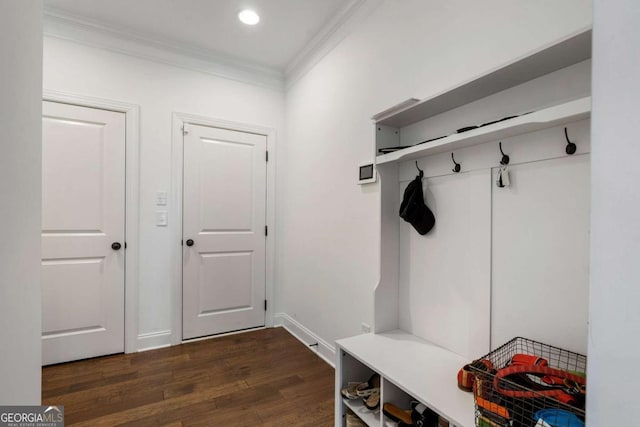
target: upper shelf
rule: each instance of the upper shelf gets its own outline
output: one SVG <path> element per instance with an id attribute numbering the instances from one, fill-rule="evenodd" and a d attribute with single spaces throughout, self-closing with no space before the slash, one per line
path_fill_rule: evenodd
<path id="1" fill-rule="evenodd" d="M 561 124 L 584 119 L 590 117 L 591 105 L 591 96 L 561 104 L 490 125 L 465 132 L 448 136 L 431 142 L 420 144 L 376 157 L 376 165 L 393 162 L 410 160 L 467 147 L 491 141 L 508 138 L 514 136 L 556 126 Z"/>
<path id="2" fill-rule="evenodd" d="M 401 128 L 406 126 L 504 90 L 591 58 L 591 40 L 592 32 L 589 28 L 551 45 L 545 46 L 534 52 L 453 88 L 444 91 L 421 101 L 413 99 L 374 116 L 373 120 L 378 124 L 389 126 L 395 128 Z"/>

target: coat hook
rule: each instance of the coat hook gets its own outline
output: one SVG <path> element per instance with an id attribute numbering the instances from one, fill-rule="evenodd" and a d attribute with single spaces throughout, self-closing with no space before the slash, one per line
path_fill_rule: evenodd
<path id="1" fill-rule="evenodd" d="M 423 170 L 419 168 L 417 159 L 415 163 L 415 164 L 418 171 L 419 171 L 419 175 L 421 179 L 424 175 L 424 174 Z"/>
<path id="2" fill-rule="evenodd" d="M 567 143 L 566 149 L 565 150 L 568 155 L 572 155 L 576 153 L 577 148 L 576 144 L 570 141 L 568 137 L 568 134 L 566 126 L 564 129 L 565 136 Z"/>
<path id="3" fill-rule="evenodd" d="M 502 148 L 502 144 L 503 143 L 499 142 L 499 148 L 502 155 L 502 157 L 500 163 L 502 165 L 508 165 L 510 161 L 510 157 L 504 153 Z"/>
<path id="4" fill-rule="evenodd" d="M 455 161 L 453 152 L 452 154 L 451 152 L 451 157 L 454 164 L 455 165 L 452 171 L 456 173 L 459 173 L 461 169 L 461 165 Z"/>

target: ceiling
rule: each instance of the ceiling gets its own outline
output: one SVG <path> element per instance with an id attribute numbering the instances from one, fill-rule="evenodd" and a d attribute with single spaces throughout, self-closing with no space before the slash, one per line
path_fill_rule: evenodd
<path id="1" fill-rule="evenodd" d="M 333 32 L 341 20 L 358 1 L 354 0 L 128 0 L 44 0 L 46 14 L 70 19 L 74 21 L 160 43 L 169 46 L 204 53 L 212 57 L 224 58 L 274 70 L 283 73 L 302 53 L 328 33 Z M 261 18 L 260 24 L 252 27 L 241 24 L 237 18 L 238 11 L 248 7 L 258 12 Z"/>

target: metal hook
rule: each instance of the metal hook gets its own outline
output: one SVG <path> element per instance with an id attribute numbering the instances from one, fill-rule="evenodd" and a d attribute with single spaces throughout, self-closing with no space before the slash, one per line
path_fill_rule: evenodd
<path id="1" fill-rule="evenodd" d="M 455 161 L 454 157 L 454 153 L 451 153 L 451 157 L 454 164 L 455 165 L 452 171 L 456 173 L 459 173 L 461 169 L 461 165 Z"/>
<path id="2" fill-rule="evenodd" d="M 564 129 L 565 136 L 567 143 L 566 149 L 565 150 L 568 155 L 572 155 L 576 153 L 577 148 L 576 144 L 570 141 L 568 137 L 568 134 L 566 126 Z"/>
<path id="3" fill-rule="evenodd" d="M 424 175 L 424 174 L 423 170 L 420 169 L 418 165 L 418 161 L 416 160 L 415 164 L 418 171 L 419 171 L 419 175 L 421 179 Z"/>
<path id="4" fill-rule="evenodd" d="M 504 153 L 502 148 L 502 144 L 503 143 L 499 142 L 499 148 L 502 155 L 502 157 L 500 163 L 502 165 L 508 165 L 510 161 L 510 157 Z"/>

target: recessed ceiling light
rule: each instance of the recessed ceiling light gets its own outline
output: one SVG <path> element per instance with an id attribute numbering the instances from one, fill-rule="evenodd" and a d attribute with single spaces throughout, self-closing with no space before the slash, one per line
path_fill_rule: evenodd
<path id="1" fill-rule="evenodd" d="M 254 11 L 252 10 L 246 9 L 241 11 L 238 15 L 239 20 L 245 24 L 248 25 L 255 25 L 259 23 L 260 19 L 259 15 Z"/>

